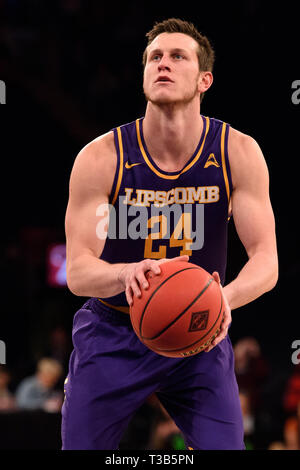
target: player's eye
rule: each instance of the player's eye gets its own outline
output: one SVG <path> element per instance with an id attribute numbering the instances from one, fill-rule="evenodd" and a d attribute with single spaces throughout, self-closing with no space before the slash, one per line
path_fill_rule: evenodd
<path id="1" fill-rule="evenodd" d="M 178 60 L 180 60 L 184 58 L 185 57 L 181 54 L 177 53 L 178 54 L 174 54 L 173 57 Z"/>

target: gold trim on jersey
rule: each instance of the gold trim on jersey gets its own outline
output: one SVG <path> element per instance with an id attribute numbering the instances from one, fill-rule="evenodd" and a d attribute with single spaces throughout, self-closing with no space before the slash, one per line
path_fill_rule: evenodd
<path id="1" fill-rule="evenodd" d="M 143 145 L 139 125 L 140 119 L 136 119 L 136 129 L 138 142 L 140 150 L 145 161 L 152 171 L 161 178 L 174 180 L 178 178 L 182 174 L 189 170 L 199 159 L 201 155 L 206 139 L 209 129 L 210 122 L 208 117 L 205 117 L 206 121 L 206 129 L 203 141 L 199 150 L 193 160 L 176 175 L 167 175 L 157 170 L 152 164 L 147 156 L 146 152 Z"/>
<path id="2" fill-rule="evenodd" d="M 123 147 L 122 136 L 120 127 L 118 127 L 117 130 L 118 139 L 119 149 L 120 158 L 119 165 L 119 171 L 117 183 L 114 195 L 112 201 L 112 205 L 114 205 L 116 201 L 120 188 L 123 175 L 123 164 L 124 156 Z"/>
<path id="3" fill-rule="evenodd" d="M 129 314 L 129 307 L 123 306 L 117 306 L 110 304 L 109 303 L 102 300 L 103 299 L 98 298 L 98 300 L 106 306 L 115 310 L 119 311 L 123 313 Z"/>
<path id="4" fill-rule="evenodd" d="M 230 201 L 230 192 L 229 183 L 226 166 L 225 151 L 225 137 L 226 127 L 226 123 L 224 122 L 222 126 L 221 141 L 221 151 L 222 165 L 223 173 L 225 184 L 228 201 L 228 204 Z"/>

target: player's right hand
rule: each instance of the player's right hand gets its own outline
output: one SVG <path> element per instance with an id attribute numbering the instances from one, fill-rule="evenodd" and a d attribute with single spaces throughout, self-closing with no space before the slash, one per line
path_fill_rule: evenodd
<path id="1" fill-rule="evenodd" d="M 155 275 L 159 275 L 161 271 L 159 265 L 165 262 L 176 261 L 188 261 L 190 256 L 184 255 L 170 259 L 164 258 L 158 260 L 146 259 L 136 263 L 130 263 L 124 266 L 119 273 L 118 280 L 123 284 L 125 291 L 126 298 L 130 307 L 133 301 L 133 295 L 141 298 L 141 290 L 149 288 L 149 283 L 145 275 L 149 270 Z"/>

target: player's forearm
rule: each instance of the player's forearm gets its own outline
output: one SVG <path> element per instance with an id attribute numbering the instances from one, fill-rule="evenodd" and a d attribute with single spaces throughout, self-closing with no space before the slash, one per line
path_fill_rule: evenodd
<path id="1" fill-rule="evenodd" d="M 278 263 L 276 254 L 262 252 L 258 252 L 251 257 L 234 280 L 224 287 L 224 293 L 232 310 L 240 307 L 249 303 L 271 289 L 276 285 L 278 277 Z"/>
<path id="2" fill-rule="evenodd" d="M 124 287 L 118 278 L 120 272 L 125 265 L 126 264 L 110 264 L 91 255 L 85 254 L 68 263 L 67 274 L 67 284 L 72 293 L 78 296 L 95 297 L 108 297 L 116 295 L 124 291 Z"/>

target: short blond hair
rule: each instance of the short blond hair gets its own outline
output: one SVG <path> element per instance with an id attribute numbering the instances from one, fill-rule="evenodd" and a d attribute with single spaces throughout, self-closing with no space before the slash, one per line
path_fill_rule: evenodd
<path id="1" fill-rule="evenodd" d="M 207 37 L 201 34 L 194 25 L 193 23 L 174 18 L 170 18 L 161 22 L 156 22 L 151 30 L 145 35 L 148 39 L 148 43 L 143 55 L 143 64 L 145 68 L 147 57 L 147 48 L 159 34 L 165 33 L 183 33 L 193 38 L 198 44 L 198 49 L 197 53 L 200 71 L 208 71 L 212 72 L 215 59 L 215 54 L 211 44 Z"/>

